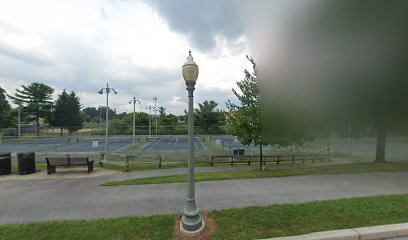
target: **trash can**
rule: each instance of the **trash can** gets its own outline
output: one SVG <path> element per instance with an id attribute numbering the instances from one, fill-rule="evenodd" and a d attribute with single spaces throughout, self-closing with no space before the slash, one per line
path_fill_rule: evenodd
<path id="1" fill-rule="evenodd" d="M 242 148 L 234 148 L 232 151 L 232 155 L 235 156 L 244 156 L 244 149 Z"/>
<path id="2" fill-rule="evenodd" d="M 17 155 L 18 169 L 18 173 L 21 175 L 26 174 L 30 174 L 35 172 L 36 171 L 35 166 L 35 153 L 18 153 Z"/>
<path id="3" fill-rule="evenodd" d="M 0 175 L 4 175 L 12 173 L 11 172 L 11 153 L 0 153 Z"/>

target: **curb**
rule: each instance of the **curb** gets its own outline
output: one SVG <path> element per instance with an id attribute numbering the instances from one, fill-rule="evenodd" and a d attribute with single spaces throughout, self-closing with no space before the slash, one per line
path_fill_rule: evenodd
<path id="1" fill-rule="evenodd" d="M 282 237 L 265 239 L 263 240 L 376 240 L 388 238 L 403 237 L 408 237 L 408 223 L 401 223 L 401 224 L 379 225 L 381 226 L 365 227 L 358 228 L 339 230 L 319 232 L 302 235 L 286 237 Z"/>

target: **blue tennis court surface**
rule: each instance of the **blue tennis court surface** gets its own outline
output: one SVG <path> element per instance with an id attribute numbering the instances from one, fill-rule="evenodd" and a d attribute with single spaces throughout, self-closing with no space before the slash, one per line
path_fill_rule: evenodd
<path id="1" fill-rule="evenodd" d="M 256 150 L 260 147 L 255 146 L 253 143 L 248 146 L 242 144 L 236 137 L 229 135 L 215 135 L 217 136 L 212 136 L 209 138 L 213 141 L 214 141 L 226 149 L 235 149 L 242 148 L 250 150 Z"/>
<path id="2" fill-rule="evenodd" d="M 20 152 L 25 152 L 34 151 L 48 147 L 52 147 L 60 145 L 61 144 L 55 143 L 57 144 L 11 144 L 5 143 L 7 144 L 0 144 L 0 152 L 11 152 L 15 153 Z"/>
<path id="3" fill-rule="evenodd" d="M 187 137 L 161 137 L 154 140 L 154 141 L 143 147 L 140 151 L 150 152 L 151 151 L 173 151 L 184 150 L 188 150 L 188 145 Z M 195 150 L 206 150 L 205 146 L 202 143 L 200 139 L 196 137 L 193 144 Z"/>
<path id="4" fill-rule="evenodd" d="M 68 144 L 69 142 L 69 138 L 65 137 L 66 138 L 32 138 L 12 139 L 6 140 L 2 143 L 0 145 L 0 152 L 12 152 L 14 153 L 21 152 L 36 151 L 41 149 L 48 148 L 57 147 L 63 144 Z"/>
<path id="5" fill-rule="evenodd" d="M 100 139 L 84 138 L 80 138 L 78 139 L 79 143 L 77 144 L 72 145 L 54 149 L 51 151 L 56 152 L 101 152 L 105 151 L 105 140 Z M 111 138 L 113 139 L 108 139 L 108 151 L 111 152 L 116 151 L 122 148 L 127 146 L 132 143 L 132 138 Z M 94 143 L 97 142 L 97 144 Z"/>

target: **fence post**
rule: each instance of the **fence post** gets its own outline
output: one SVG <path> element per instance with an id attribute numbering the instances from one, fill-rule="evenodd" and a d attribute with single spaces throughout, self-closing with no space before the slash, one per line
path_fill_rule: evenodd
<path id="1" fill-rule="evenodd" d="M 214 156 L 211 156 L 211 167 L 215 166 L 214 165 Z"/>
<path id="2" fill-rule="evenodd" d="M 230 157 L 231 162 L 231 166 L 233 166 L 233 156 Z"/>
<path id="3" fill-rule="evenodd" d="M 128 172 L 129 170 L 129 156 L 125 156 L 125 172 Z"/>
<path id="4" fill-rule="evenodd" d="M 248 166 L 250 166 L 250 161 L 251 157 L 249 155 L 248 157 Z"/>
<path id="5" fill-rule="evenodd" d="M 101 153 L 100 156 L 99 165 L 102 166 L 103 166 L 103 164 L 102 160 L 106 159 L 105 158 L 105 153 Z"/>
<path id="6" fill-rule="evenodd" d="M 305 155 L 303 155 L 302 158 L 302 162 L 304 165 L 305 161 Z"/>
<path id="7" fill-rule="evenodd" d="M 328 151 L 328 160 L 330 163 L 331 157 L 330 152 L 330 148 Z"/>
<path id="8" fill-rule="evenodd" d="M 292 155 L 292 164 L 294 164 L 295 160 L 295 155 Z"/>
<path id="9" fill-rule="evenodd" d="M 280 157 L 281 156 L 277 155 L 277 165 L 279 165 Z"/>
<path id="10" fill-rule="evenodd" d="M 162 165 L 162 159 L 161 155 L 158 155 L 159 161 L 159 169 L 161 169 Z"/>

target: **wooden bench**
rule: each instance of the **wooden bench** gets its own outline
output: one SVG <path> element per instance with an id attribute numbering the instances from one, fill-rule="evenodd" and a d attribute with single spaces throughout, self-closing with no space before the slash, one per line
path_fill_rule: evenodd
<path id="1" fill-rule="evenodd" d="M 52 157 L 46 158 L 47 166 L 47 174 L 54 173 L 56 172 L 56 167 L 61 167 L 61 166 L 65 167 L 78 166 L 87 166 L 88 168 L 88 173 L 92 172 L 93 170 L 94 161 L 89 159 L 88 157 L 72 157 L 68 156 L 66 157 Z"/>

